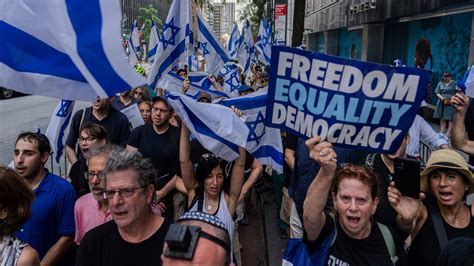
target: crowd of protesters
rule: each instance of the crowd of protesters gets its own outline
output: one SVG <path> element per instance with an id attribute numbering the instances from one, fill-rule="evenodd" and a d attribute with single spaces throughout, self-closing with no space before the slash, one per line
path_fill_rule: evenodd
<path id="1" fill-rule="evenodd" d="M 108 99 L 97 99 L 92 106 L 76 112 L 72 119 L 65 150 L 68 159 L 72 166 L 66 178 L 53 175 L 44 167 L 51 152 L 50 142 L 42 133 L 22 132 L 16 140 L 14 152 L 15 171 L 0 167 L 0 265 L 68 265 L 242 265 L 238 226 L 249 224 L 245 209 L 251 191 L 274 190 L 280 238 L 300 239 L 305 252 L 293 250 L 294 256 L 308 256 L 307 264 L 344 265 L 473 265 L 474 213 L 466 200 L 467 195 L 474 192 L 474 177 L 465 158 L 452 148 L 446 135 L 437 133 L 421 116 L 417 116 L 399 149 L 394 154 L 371 154 L 361 151 L 336 147 L 317 136 L 305 141 L 282 131 L 285 163 L 283 175 L 268 169 L 241 147 L 237 160 L 228 163 L 208 151 L 192 136 L 163 95 L 163 88 L 156 92 L 140 87 Z M 448 72 L 436 90 L 440 103 L 436 106 L 435 116 L 441 119 L 441 133 L 449 120 L 448 136 L 452 138 L 452 146 L 474 156 L 474 140 L 467 138 L 474 134 L 469 122 L 474 114 L 469 98 L 452 90 Z M 420 194 L 414 198 L 402 194 L 394 180 L 396 158 L 410 158 L 421 161 Z M 262 67 L 252 67 L 251 75 L 247 77 L 240 72 L 239 96 L 251 93 L 267 86 L 269 75 Z M 119 112 L 135 103 L 143 119 L 143 125 L 131 129 L 127 116 Z M 419 141 L 427 142 L 434 150 L 429 158 L 421 158 Z M 186 68 L 178 68 L 176 73 L 184 78 L 183 93 L 190 87 Z M 210 105 L 215 99 L 203 91 L 196 100 Z M 222 77 L 213 77 L 212 85 L 218 90 L 222 90 Z M 242 111 L 234 108 L 235 115 L 242 115 Z"/>

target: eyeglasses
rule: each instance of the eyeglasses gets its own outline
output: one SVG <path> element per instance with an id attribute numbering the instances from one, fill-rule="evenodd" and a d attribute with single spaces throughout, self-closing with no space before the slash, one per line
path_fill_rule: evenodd
<path id="1" fill-rule="evenodd" d="M 95 177 L 97 177 L 100 181 L 105 180 L 106 174 L 103 172 L 85 172 L 84 175 L 85 179 L 87 179 L 91 180 Z"/>
<path id="2" fill-rule="evenodd" d="M 120 197 L 129 197 L 133 195 L 135 191 L 135 190 L 140 189 L 145 187 L 147 186 L 139 186 L 141 187 L 133 188 L 128 188 L 117 190 L 106 190 L 104 193 L 104 197 L 108 199 L 112 199 L 115 195 L 117 193 L 118 193 Z"/>
<path id="3" fill-rule="evenodd" d="M 156 113 L 158 112 L 162 113 L 166 113 L 170 111 L 169 109 L 151 108 L 153 109 L 151 109 L 152 113 Z"/>
<path id="4" fill-rule="evenodd" d="M 135 91 L 134 94 L 142 96 L 143 94 L 143 92 Z"/>
<path id="5" fill-rule="evenodd" d="M 92 142 L 92 141 L 97 139 L 98 138 L 90 137 L 84 137 L 86 138 L 82 137 L 79 137 L 78 140 L 79 144 L 80 143 L 84 141 L 87 142 Z"/>

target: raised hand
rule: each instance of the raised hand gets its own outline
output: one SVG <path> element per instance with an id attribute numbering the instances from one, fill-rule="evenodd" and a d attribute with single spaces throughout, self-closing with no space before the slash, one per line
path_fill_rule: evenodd
<path id="1" fill-rule="evenodd" d="M 456 111 L 462 114 L 465 114 L 467 111 L 469 104 L 469 97 L 463 94 L 458 92 L 452 97 L 451 98 L 451 103 L 454 107 Z"/>
<path id="2" fill-rule="evenodd" d="M 424 193 L 420 192 L 419 199 L 416 199 L 404 196 L 401 193 L 395 186 L 395 182 L 391 181 L 389 185 L 387 194 L 389 202 L 398 214 L 403 224 L 406 225 L 412 224 L 416 218 L 419 211 L 421 207 L 421 202 L 425 197 Z"/>
<path id="3" fill-rule="evenodd" d="M 320 171 L 327 173 L 334 173 L 337 166 L 337 155 L 333 149 L 332 144 L 326 141 L 321 142 L 321 138 L 318 136 L 308 139 L 305 143 L 309 151 L 309 157 L 317 162 L 321 167 Z"/>

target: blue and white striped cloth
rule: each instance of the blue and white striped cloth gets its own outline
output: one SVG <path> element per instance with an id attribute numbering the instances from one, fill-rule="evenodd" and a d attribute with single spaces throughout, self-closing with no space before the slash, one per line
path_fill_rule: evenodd
<path id="1" fill-rule="evenodd" d="M 229 107 L 233 106 L 243 111 L 244 115 L 242 118 L 248 127 L 249 131 L 245 148 L 258 160 L 264 165 L 271 165 L 273 169 L 279 173 L 283 173 L 283 166 L 284 160 L 282 142 L 280 131 L 279 129 L 265 126 L 267 93 L 266 89 L 262 89 L 250 94 L 230 99 L 224 99 L 217 102 Z"/>
<path id="2" fill-rule="evenodd" d="M 197 102 L 191 98 L 177 93 L 171 92 L 166 95 L 170 104 L 190 131 L 205 148 L 224 160 L 233 161 L 239 157 L 238 146 L 245 147 L 249 130 L 245 123 L 238 117 L 234 114 L 230 108 L 217 104 L 203 103 Z"/>
<path id="3" fill-rule="evenodd" d="M 152 25 L 150 31 L 150 36 L 148 50 L 149 48 L 147 55 L 148 59 L 147 60 L 150 65 L 152 65 L 155 59 L 156 53 L 158 47 L 159 41 L 159 37 L 156 24 L 154 23 L 156 22 L 152 20 Z"/>
<path id="4" fill-rule="evenodd" d="M 224 75 L 224 82 L 223 87 L 224 93 L 225 93 L 231 97 L 237 97 L 239 92 L 238 90 L 242 84 L 241 83 L 239 78 L 239 74 L 238 72 L 239 68 L 235 63 L 229 62 L 225 64 L 220 73 Z"/>
<path id="5" fill-rule="evenodd" d="M 266 66 L 270 65 L 271 55 L 271 31 L 270 26 L 265 20 L 263 15 L 260 23 L 258 35 L 257 40 L 255 47 L 258 52 L 258 60 L 265 64 Z"/>
<path id="6" fill-rule="evenodd" d="M 207 24 L 202 18 L 198 11 L 196 13 L 197 17 L 198 31 L 198 49 L 204 57 L 207 70 L 210 74 L 217 74 L 221 69 L 223 65 L 229 61 L 230 57 L 228 53 L 221 45 L 219 41 L 216 37 L 213 32 Z"/>
<path id="7" fill-rule="evenodd" d="M 228 51 L 231 58 L 237 58 L 237 53 L 241 43 L 241 37 L 239 29 L 237 23 L 234 22 L 233 30 L 232 31 L 228 42 L 227 51 Z"/>
<path id="8" fill-rule="evenodd" d="M 170 8 L 166 21 L 163 25 L 162 31 L 160 35 L 158 48 L 156 54 L 155 61 L 148 76 L 148 84 L 153 89 L 157 88 L 158 82 L 177 64 L 181 62 L 185 63 L 188 58 L 187 50 L 191 48 L 192 44 L 192 32 L 190 26 L 189 20 L 191 12 L 189 0 L 174 0 Z"/>
<path id="9" fill-rule="evenodd" d="M 92 101 L 98 96 L 104 98 L 129 89 L 145 84 L 145 80 L 130 67 L 120 41 L 121 37 L 120 21 L 121 17 L 121 7 L 119 1 L 109 1 L 89 0 L 86 5 L 82 0 L 51 0 L 47 1 L 25 0 L 2 0 L 0 6 L 0 86 L 9 88 L 26 93 L 47 96 L 62 99 Z"/>
<path id="10" fill-rule="evenodd" d="M 246 73 L 250 70 L 250 66 L 254 57 L 254 44 L 253 39 L 250 22 L 246 19 L 242 30 L 242 34 L 241 39 L 242 39 L 241 44 L 239 48 L 238 54 L 238 60 L 239 64 L 243 66 L 243 72 Z"/>
<path id="11" fill-rule="evenodd" d="M 46 130 L 45 134 L 48 138 L 51 144 L 55 160 L 58 164 L 64 148 L 65 129 L 68 127 L 74 106 L 75 102 L 68 100 L 60 100 L 53 112 L 50 121 Z"/>
<path id="12" fill-rule="evenodd" d="M 135 66 L 140 61 L 141 47 L 140 49 L 139 35 L 137 25 L 137 20 L 134 20 L 134 22 L 130 30 L 129 39 L 128 41 L 129 63 L 131 66 Z"/>
<path id="13" fill-rule="evenodd" d="M 208 93 L 213 97 L 227 97 L 229 96 L 225 93 L 217 90 L 213 87 L 211 82 L 208 78 L 208 74 L 203 72 L 189 72 L 188 76 L 190 84 L 190 86 L 186 94 L 188 96 L 192 98 L 197 98 L 200 92 L 204 91 Z M 168 92 L 172 92 L 181 93 L 182 91 L 184 78 L 181 77 L 174 72 L 170 72 L 162 78 L 157 87 L 162 88 Z"/>

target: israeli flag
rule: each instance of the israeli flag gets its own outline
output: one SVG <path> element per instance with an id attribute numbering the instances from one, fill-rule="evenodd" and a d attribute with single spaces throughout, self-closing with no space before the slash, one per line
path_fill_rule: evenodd
<path id="1" fill-rule="evenodd" d="M 461 80 L 458 81 L 457 86 L 468 96 L 472 98 L 474 97 L 474 67 L 472 66 L 470 66 L 465 72 Z"/>
<path id="2" fill-rule="evenodd" d="M 224 84 L 223 88 L 225 93 L 231 97 L 237 97 L 239 92 L 238 90 L 242 84 L 241 83 L 239 77 L 239 72 L 238 74 L 239 67 L 234 63 L 229 62 L 222 68 L 221 72 L 224 76 Z"/>
<path id="3" fill-rule="evenodd" d="M 254 45 L 251 28 L 250 24 L 248 20 L 245 20 L 244 26 L 242 30 L 242 42 L 239 48 L 238 53 L 238 60 L 239 64 L 241 64 L 243 68 L 243 72 L 246 73 L 249 71 L 254 55 Z"/>
<path id="4" fill-rule="evenodd" d="M 204 72 L 189 72 L 188 77 L 190 82 L 190 86 L 186 94 L 189 97 L 196 99 L 199 95 L 202 90 L 208 93 L 213 97 L 229 97 L 226 93 L 215 89 L 212 85 L 211 81 L 208 78 L 208 74 Z M 170 72 L 164 76 L 158 84 L 158 88 L 162 88 L 169 92 L 183 93 L 182 92 L 184 78 L 181 77 L 174 72 Z"/>
<path id="5" fill-rule="evenodd" d="M 228 108 L 221 105 L 205 103 L 200 103 L 191 98 L 174 92 L 171 92 L 166 95 L 170 104 L 191 132 L 205 148 L 224 160 L 233 161 L 239 157 L 238 146 L 245 147 L 249 130 L 244 122 L 243 122 Z"/>
<path id="6" fill-rule="evenodd" d="M 156 25 L 154 21 L 152 19 L 152 25 L 150 31 L 150 36 L 147 57 L 148 55 L 148 60 L 147 60 L 150 65 L 152 65 L 155 59 L 156 52 L 158 47 L 159 39 L 159 37 Z"/>
<path id="7" fill-rule="evenodd" d="M 234 26 L 228 43 L 227 49 L 231 58 L 237 57 L 237 53 L 240 46 L 241 41 L 241 37 L 239 29 L 237 25 L 238 24 L 234 22 Z"/>
<path id="8" fill-rule="evenodd" d="M 132 51 L 130 51 L 130 53 L 134 52 L 136 54 L 137 58 L 140 58 L 141 52 L 139 37 L 139 31 L 137 25 L 137 20 L 135 19 L 130 31 L 129 39 L 129 43 L 131 46 L 132 47 Z"/>
<path id="9" fill-rule="evenodd" d="M 109 1 L 89 0 L 86 5 L 82 0 L 58 0 L 42 1 L 26 0 L 22 1 L 14 0 L 2 0 L 0 6 L 0 86 L 10 88 L 24 93 L 47 96 L 61 99 L 91 101 L 99 97 L 105 98 L 126 90 L 145 84 L 145 80 L 129 66 L 120 39 L 122 35 L 120 27 L 121 13 L 120 1 Z"/>
<path id="10" fill-rule="evenodd" d="M 260 61 L 266 65 L 270 65 L 271 53 L 271 31 L 270 26 L 265 20 L 263 16 L 262 17 L 260 25 L 256 44 L 255 47 L 258 52 L 258 60 Z"/>
<path id="11" fill-rule="evenodd" d="M 58 104 L 54 110 L 47 128 L 45 134 L 48 138 L 51 144 L 53 153 L 55 155 L 54 158 L 57 163 L 59 163 L 64 147 L 65 130 L 68 126 L 74 107 L 75 102 L 70 100 L 60 100 Z"/>
<path id="12" fill-rule="evenodd" d="M 174 0 L 170 8 L 166 21 L 163 25 L 163 28 L 159 40 L 159 44 L 157 50 L 157 56 L 148 77 L 149 86 L 153 89 L 157 88 L 157 84 L 162 78 L 165 75 L 172 70 L 173 66 L 180 62 L 186 62 L 188 55 L 186 51 L 192 42 L 192 33 L 189 22 L 190 12 L 190 7 L 189 0 Z"/>
<path id="13" fill-rule="evenodd" d="M 284 160 L 282 142 L 280 130 L 276 128 L 266 127 L 264 123 L 266 115 L 266 110 L 267 92 L 265 88 L 248 95 L 230 99 L 224 99 L 216 102 L 229 107 L 234 106 L 244 112 L 244 116 L 241 117 L 248 127 L 249 132 L 245 146 L 246 150 L 249 152 L 264 165 L 271 165 L 273 169 L 279 173 L 283 173 L 283 166 Z"/>
<path id="14" fill-rule="evenodd" d="M 209 73 L 214 74 L 218 73 L 224 64 L 229 61 L 230 56 L 227 51 L 223 48 L 218 40 L 210 29 L 208 25 L 204 21 L 198 11 L 197 13 L 198 35 L 198 49 L 202 54 L 205 60 L 207 69 Z"/>
<path id="15" fill-rule="evenodd" d="M 188 63 L 187 63 L 189 71 L 194 72 L 195 72 L 199 71 L 201 66 L 198 59 L 198 55 L 196 53 L 192 53 L 192 54 L 188 56 Z"/>

